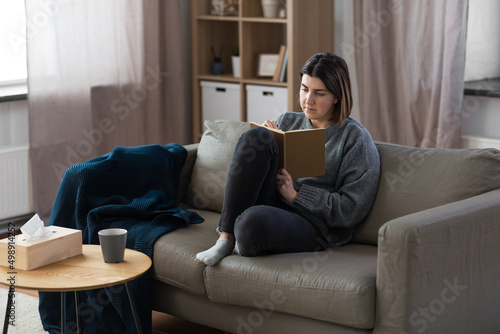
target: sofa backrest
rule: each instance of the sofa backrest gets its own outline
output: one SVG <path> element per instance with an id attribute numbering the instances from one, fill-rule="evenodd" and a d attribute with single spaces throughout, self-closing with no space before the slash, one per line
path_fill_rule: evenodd
<path id="1" fill-rule="evenodd" d="M 378 230 L 385 223 L 395 218 L 475 196 L 495 189 L 500 188 L 500 151 L 493 149 L 439 149 L 417 148 L 380 142 L 376 142 L 381 161 L 381 177 L 377 196 L 372 210 L 363 222 L 357 227 L 352 242 L 376 245 L 378 241 Z"/>
<path id="2" fill-rule="evenodd" d="M 187 204 L 196 208 L 219 212 L 221 212 L 223 203 L 224 193 L 228 172 L 236 144 L 241 135 L 250 128 L 249 123 L 243 122 L 224 120 L 218 120 L 214 121 L 206 121 L 205 124 L 206 129 L 202 136 L 198 147 L 197 156 L 192 172 L 185 199 Z"/>

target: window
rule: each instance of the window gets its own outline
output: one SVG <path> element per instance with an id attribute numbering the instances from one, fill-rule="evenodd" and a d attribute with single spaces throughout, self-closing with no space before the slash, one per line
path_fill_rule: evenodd
<path id="1" fill-rule="evenodd" d="M 25 13 L 24 0 L 0 1 L 0 86 L 10 85 L 14 84 L 25 83 L 27 78 L 26 53 L 26 17 Z"/>

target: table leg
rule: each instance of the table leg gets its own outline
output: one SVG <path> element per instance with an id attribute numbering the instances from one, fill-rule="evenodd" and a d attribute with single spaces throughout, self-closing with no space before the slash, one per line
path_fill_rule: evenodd
<path id="1" fill-rule="evenodd" d="M 82 334 L 81 312 L 80 305 L 80 296 L 79 291 L 75 291 L 75 297 L 76 313 L 77 331 L 78 334 Z"/>
<path id="2" fill-rule="evenodd" d="M 137 311 L 130 284 L 130 282 L 126 282 L 125 284 L 129 300 L 132 310 L 136 325 L 137 331 L 140 334 L 142 334 L 142 328 L 140 324 L 140 321 Z"/>
<path id="3" fill-rule="evenodd" d="M 61 302 L 61 309 L 60 313 L 61 321 L 61 334 L 64 334 L 65 330 L 65 294 L 64 292 L 60 292 Z"/>
<path id="4" fill-rule="evenodd" d="M 9 323 L 10 313 L 12 305 L 12 300 L 14 292 L 10 290 L 9 291 L 7 301 L 6 309 L 5 314 L 4 325 L 3 330 L 3 334 L 7 334 Z"/>

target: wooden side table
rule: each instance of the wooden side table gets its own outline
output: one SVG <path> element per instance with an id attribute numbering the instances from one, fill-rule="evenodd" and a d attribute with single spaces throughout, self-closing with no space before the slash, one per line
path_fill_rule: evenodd
<path id="1" fill-rule="evenodd" d="M 43 291 L 61 292 L 61 333 L 65 332 L 65 315 L 64 292 L 74 291 L 76 308 L 78 333 L 82 333 L 79 295 L 78 291 L 95 289 L 113 286 L 124 282 L 138 332 L 143 333 L 140 323 L 130 285 L 130 281 L 144 274 L 151 266 L 152 262 L 150 258 L 143 253 L 134 250 L 126 249 L 123 263 L 105 263 L 103 259 L 100 245 L 83 245 L 83 254 L 69 258 L 29 271 L 16 269 L 12 270 L 7 267 L 0 266 L 0 284 L 19 288 Z M 3 333 L 7 333 L 9 322 L 10 307 L 12 302 L 12 296 L 10 292 L 7 304 Z M 9 280 L 12 276 L 15 280 Z"/>

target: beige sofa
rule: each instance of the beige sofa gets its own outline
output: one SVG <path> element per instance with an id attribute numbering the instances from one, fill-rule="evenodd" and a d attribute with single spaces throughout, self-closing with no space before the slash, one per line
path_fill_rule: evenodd
<path id="1" fill-rule="evenodd" d="M 206 123 L 207 129 L 199 144 L 187 145 L 189 154 L 180 183 L 179 198 L 205 218 L 205 222 L 176 230 L 159 238 L 154 247 L 153 309 L 232 333 L 406 333 L 500 333 L 500 152 L 492 149 L 471 150 L 423 149 L 376 142 L 381 157 L 381 180 L 376 200 L 370 214 L 358 227 L 351 244 L 321 252 L 285 254 L 248 258 L 233 254 L 214 266 L 207 266 L 195 260 L 195 254 L 214 244 L 228 166 L 237 139 L 249 124 L 239 122 L 217 121 Z"/>

